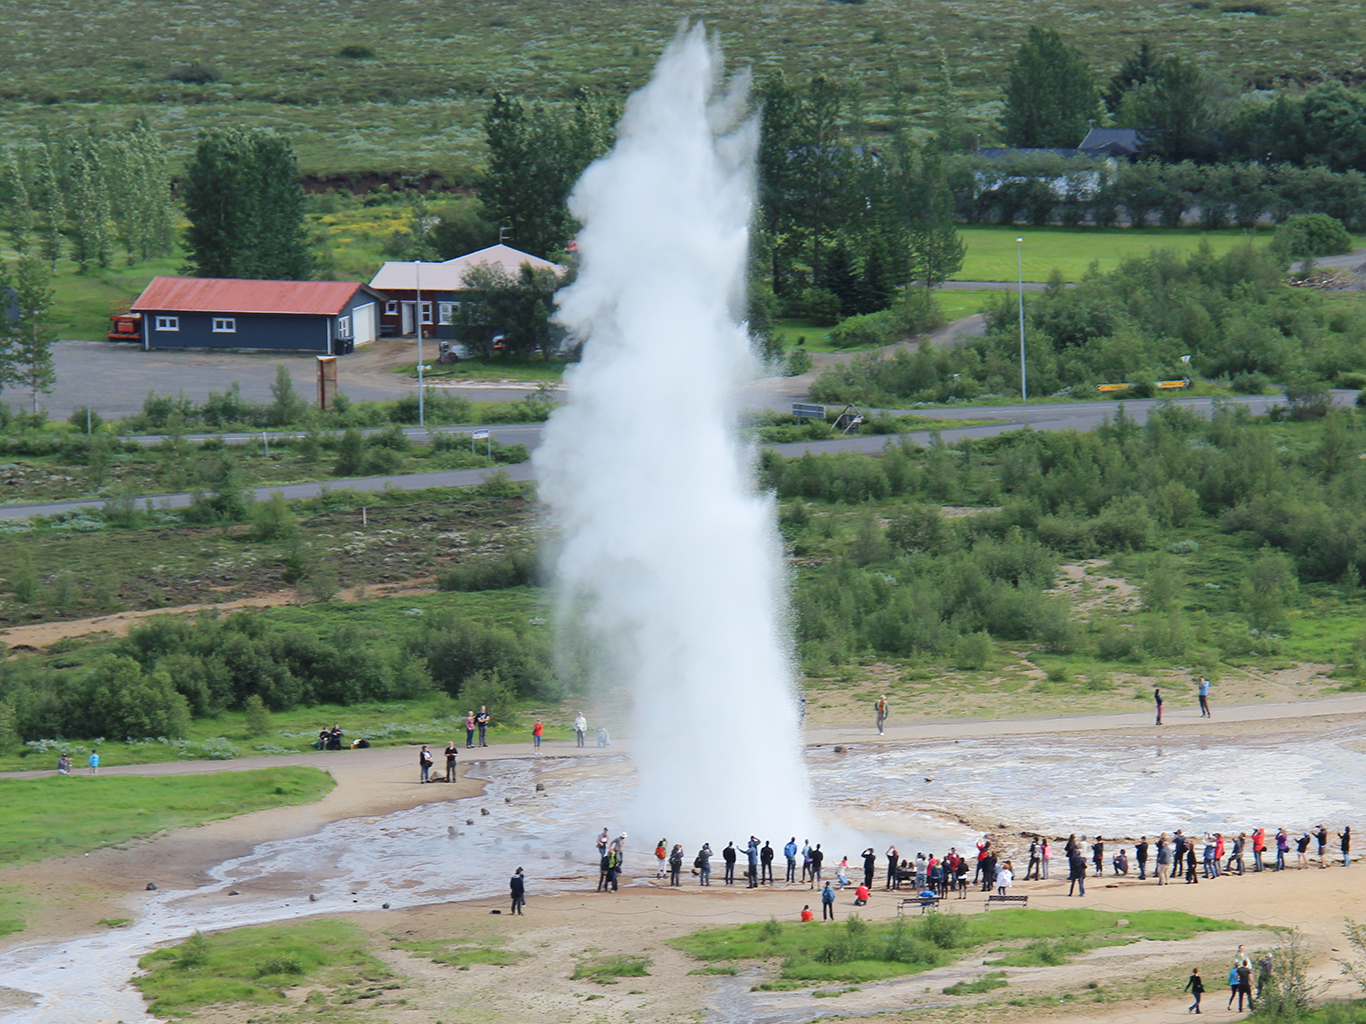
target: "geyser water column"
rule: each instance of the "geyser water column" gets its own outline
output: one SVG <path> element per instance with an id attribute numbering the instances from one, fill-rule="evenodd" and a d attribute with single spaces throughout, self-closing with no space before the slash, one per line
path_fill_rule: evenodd
<path id="1" fill-rule="evenodd" d="M 560 618 L 561 629 L 588 630 L 602 653 L 597 670 L 630 687 L 635 708 L 631 752 L 638 771 L 637 800 L 628 820 L 652 841 L 660 835 L 695 846 L 745 840 L 752 831 L 779 844 L 811 827 L 809 790 L 800 745 L 787 631 L 787 602 L 773 502 L 754 486 L 752 451 L 737 437 L 734 388 L 755 373 L 754 355 L 742 323 L 757 123 L 747 116 L 747 81 L 724 88 L 721 55 L 698 26 L 681 32 L 665 52 L 650 82 L 629 99 L 612 152 L 588 168 L 571 196 L 570 208 L 580 221 L 578 279 L 558 296 L 559 319 L 584 345 L 582 361 L 567 373 L 569 401 L 551 417 L 534 464 L 558 534 L 557 567 L 563 602 L 588 611 Z"/>

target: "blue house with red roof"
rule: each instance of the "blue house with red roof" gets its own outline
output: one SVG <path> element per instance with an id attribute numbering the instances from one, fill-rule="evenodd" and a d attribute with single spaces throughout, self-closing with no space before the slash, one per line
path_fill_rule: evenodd
<path id="1" fill-rule="evenodd" d="M 295 281 L 167 277 L 157 276 L 131 305 L 131 312 L 141 315 L 141 339 L 144 349 L 221 349 L 312 352 L 321 355 L 340 355 L 377 338 L 380 312 L 387 297 L 363 282 Z"/>

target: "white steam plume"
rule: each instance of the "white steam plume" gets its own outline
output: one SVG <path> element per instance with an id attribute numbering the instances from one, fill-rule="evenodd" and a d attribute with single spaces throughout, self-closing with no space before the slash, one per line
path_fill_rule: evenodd
<path id="1" fill-rule="evenodd" d="M 560 534 L 557 574 L 566 600 L 586 596 L 588 630 L 610 649 L 602 670 L 631 688 L 635 718 L 632 747 L 640 784 L 629 822 L 640 831 L 695 845 L 742 841 L 752 833 L 780 844 L 812 827 L 808 781 L 801 753 L 786 624 L 787 599 L 773 502 L 754 488 L 752 452 L 737 438 L 734 387 L 754 376 L 755 360 L 742 322 L 757 122 L 745 119 L 747 80 L 723 90 L 722 58 L 700 26 L 679 31 L 648 84 L 629 99 L 614 150 L 587 170 L 571 195 L 570 208 L 584 225 L 578 236 L 580 275 L 559 297 L 561 323 L 585 343 L 582 361 L 567 374 L 570 400 L 551 417 L 534 465 Z"/>

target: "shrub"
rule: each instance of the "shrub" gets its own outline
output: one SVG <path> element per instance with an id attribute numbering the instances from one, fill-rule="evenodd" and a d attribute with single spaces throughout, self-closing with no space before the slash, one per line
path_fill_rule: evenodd
<path id="1" fill-rule="evenodd" d="M 1351 235 L 1340 221 L 1324 213 L 1309 213 L 1291 216 L 1277 227 L 1271 243 L 1271 250 L 1291 259 L 1337 255 L 1351 252 L 1354 248 Z"/>
<path id="2" fill-rule="evenodd" d="M 467 592 L 505 589 L 538 584 L 537 557 L 534 551 L 517 550 L 505 552 L 496 556 L 467 561 L 451 571 L 440 575 L 437 580 L 438 590 Z"/>
<path id="3" fill-rule="evenodd" d="M 82 433 L 89 434 L 100 428 L 104 422 L 101 416 L 87 406 L 82 406 L 75 409 L 68 418 L 68 422 Z"/>
<path id="4" fill-rule="evenodd" d="M 168 80 L 189 84 L 203 85 L 221 80 L 221 76 L 214 68 L 206 63 L 197 60 L 190 63 L 175 65 L 167 75 Z"/>
<path id="5" fill-rule="evenodd" d="M 254 737 L 262 736 L 268 732 L 270 727 L 270 714 L 259 694 L 251 694 L 247 699 L 244 705 L 246 731 L 249 736 Z M 282 973 L 277 971 L 267 973 Z"/>
<path id="6" fill-rule="evenodd" d="M 801 303 L 809 320 L 821 326 L 834 326 L 839 320 L 841 304 L 838 296 L 828 290 L 814 287 L 802 291 Z"/>
<path id="7" fill-rule="evenodd" d="M 349 44 L 341 48 L 338 52 L 338 56 L 345 59 L 360 60 L 374 59 L 376 56 L 376 52 L 373 47 L 367 45 L 355 44 Z"/>

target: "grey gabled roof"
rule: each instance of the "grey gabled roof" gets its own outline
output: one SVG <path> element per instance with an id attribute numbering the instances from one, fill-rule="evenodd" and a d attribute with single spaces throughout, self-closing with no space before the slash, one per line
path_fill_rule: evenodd
<path id="1" fill-rule="evenodd" d="M 1117 156 L 1131 156 L 1136 154 L 1142 149 L 1143 143 L 1142 135 L 1138 130 L 1122 128 L 1091 128 L 1078 148 L 1085 149 L 1103 150 Z"/>

